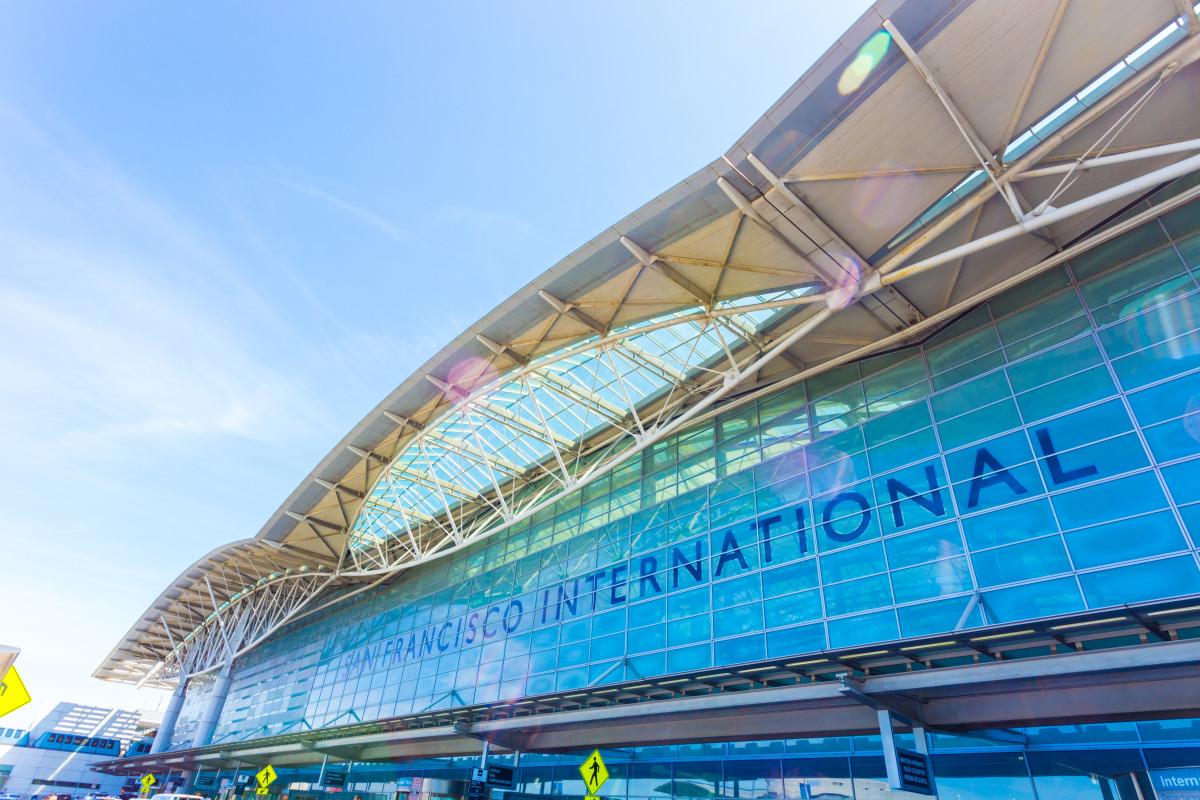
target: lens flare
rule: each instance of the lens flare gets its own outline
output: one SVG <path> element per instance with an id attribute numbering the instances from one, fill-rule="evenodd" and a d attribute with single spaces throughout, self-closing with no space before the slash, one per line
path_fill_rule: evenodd
<path id="1" fill-rule="evenodd" d="M 836 310 L 844 309 L 856 300 L 857 293 L 862 280 L 862 265 L 854 257 L 840 253 L 832 253 L 840 268 L 836 272 L 836 284 L 830 286 L 829 291 L 828 306 Z"/>
<path id="2" fill-rule="evenodd" d="M 913 198 L 922 196 L 921 187 L 918 176 L 910 171 L 910 166 L 887 161 L 877 165 L 876 169 L 883 174 L 855 179 L 851 192 L 850 205 L 860 223 L 877 230 L 882 230 L 891 233 L 910 222 L 913 215 L 912 208 Z"/>
<path id="3" fill-rule="evenodd" d="M 860 49 L 854 59 L 841 75 L 837 87 L 839 92 L 844 95 L 850 94 L 860 88 L 863 83 L 870 74 L 882 61 L 890 46 L 891 38 L 887 32 L 881 31 L 873 35 Z"/>
<path id="4" fill-rule="evenodd" d="M 451 368 L 448 377 L 448 382 L 462 391 L 468 394 L 492 382 L 498 374 L 496 369 L 484 358 L 468 358 Z"/>

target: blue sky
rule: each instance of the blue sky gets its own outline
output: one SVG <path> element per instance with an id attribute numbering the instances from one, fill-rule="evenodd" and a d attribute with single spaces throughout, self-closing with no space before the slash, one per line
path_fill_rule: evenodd
<path id="1" fill-rule="evenodd" d="M 102 684 L 89 674 L 156 595 L 187 565 L 218 545 L 254 534 L 302 478 L 370 408 L 462 329 L 577 247 L 724 152 L 866 8 L 866 3 L 796 2 L 722 3 L 176 3 L 6 4 L 0 14 L 0 503 L 0 642 L 23 648 L 18 664 L 35 701 L 3 722 L 27 726 L 46 702 L 156 706 L 160 694 Z"/>

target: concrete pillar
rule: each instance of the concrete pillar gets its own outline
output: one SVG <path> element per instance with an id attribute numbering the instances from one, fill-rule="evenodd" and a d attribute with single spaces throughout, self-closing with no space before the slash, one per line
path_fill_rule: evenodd
<path id="1" fill-rule="evenodd" d="M 170 698 L 161 723 L 158 729 L 150 750 L 151 754 L 159 753 L 169 749 L 174 732 L 175 726 L 186 695 L 187 676 L 181 676 L 176 687 Z"/>
<path id="2" fill-rule="evenodd" d="M 201 747 L 210 744 L 227 696 L 231 681 L 232 660 L 229 660 L 220 670 L 213 684 L 207 704 L 198 724 L 192 747 Z"/>

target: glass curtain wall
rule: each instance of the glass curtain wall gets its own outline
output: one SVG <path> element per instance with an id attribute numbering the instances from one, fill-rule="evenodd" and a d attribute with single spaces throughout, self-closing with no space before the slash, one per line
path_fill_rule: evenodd
<path id="1" fill-rule="evenodd" d="M 843 366 L 738 406 L 665 442 L 532 519 L 443 559 L 412 568 L 389 587 L 356 596 L 334 611 L 298 622 L 239 661 L 214 742 L 482 702 L 952 630 L 974 600 L 969 627 L 1200 592 L 1196 539 L 1200 534 L 1200 237 L 1200 207 L 1193 203 L 975 308 L 920 344 Z"/>

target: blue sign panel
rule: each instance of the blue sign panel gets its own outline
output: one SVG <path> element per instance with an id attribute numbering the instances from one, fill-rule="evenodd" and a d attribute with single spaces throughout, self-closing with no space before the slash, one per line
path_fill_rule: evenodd
<path id="1" fill-rule="evenodd" d="M 1200 800 L 1200 767 L 1150 771 L 1151 782 L 1159 800 Z"/>

